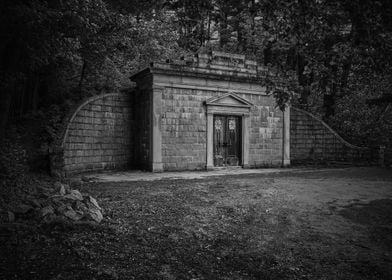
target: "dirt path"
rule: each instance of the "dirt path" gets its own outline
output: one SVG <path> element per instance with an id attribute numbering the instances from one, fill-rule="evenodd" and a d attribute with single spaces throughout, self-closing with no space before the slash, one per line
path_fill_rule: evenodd
<path id="1" fill-rule="evenodd" d="M 96 183 L 82 188 L 96 197 L 105 211 L 105 222 L 98 227 L 80 228 L 50 228 L 49 246 L 42 242 L 29 250 L 28 256 L 39 250 L 41 255 L 32 259 L 27 256 L 22 263 L 25 270 L 15 273 L 20 277 L 28 275 L 32 279 L 289 279 L 392 279 L 392 170 L 368 168 L 352 168 L 336 170 L 315 170 L 311 172 L 291 172 L 210 177 L 190 180 L 170 179 L 151 181 Z M 45 271 L 45 276 L 33 274 L 26 274 L 28 270 Z M 49 269 L 44 263 L 50 261 L 56 269 Z M 62 252 L 62 258 L 56 257 L 57 252 Z"/>

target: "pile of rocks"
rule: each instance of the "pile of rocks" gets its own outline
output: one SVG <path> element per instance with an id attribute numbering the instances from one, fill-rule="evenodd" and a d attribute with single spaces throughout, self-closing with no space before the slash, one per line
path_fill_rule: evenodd
<path id="1" fill-rule="evenodd" d="M 79 191 L 75 189 L 71 189 L 69 185 L 56 182 L 53 188 L 39 188 L 33 195 L 31 194 L 16 204 L 8 207 L 6 210 L 9 222 L 15 221 L 16 219 L 31 218 L 37 219 L 42 222 L 50 222 L 57 218 L 65 218 L 74 221 L 90 221 L 101 222 L 103 218 L 102 210 L 95 199 L 88 195 L 84 195 Z"/>

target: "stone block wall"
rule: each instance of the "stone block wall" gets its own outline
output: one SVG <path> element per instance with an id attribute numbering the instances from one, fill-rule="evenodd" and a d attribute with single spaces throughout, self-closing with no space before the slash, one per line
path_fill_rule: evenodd
<path id="1" fill-rule="evenodd" d="M 161 119 L 162 139 L 162 156 L 163 168 L 165 171 L 172 170 L 180 170 L 205 169 L 206 163 L 206 135 L 207 123 L 205 109 L 203 106 L 203 102 L 212 95 L 212 92 L 202 90 L 194 89 L 166 88 L 162 94 L 162 115 Z"/>
<path id="2" fill-rule="evenodd" d="M 128 94 L 113 93 L 94 97 L 89 99 L 79 106 L 70 119 L 62 141 L 64 165 L 63 168 L 66 174 L 109 169 L 117 169 L 126 168 L 131 166 L 134 158 L 133 151 L 133 114 L 131 104 L 131 96 Z"/>
<path id="3" fill-rule="evenodd" d="M 294 164 L 335 161 L 344 162 L 369 162 L 373 160 L 374 153 L 369 149 L 352 145 L 343 139 L 326 124 L 314 116 L 307 112 L 297 108 L 292 107 L 290 117 L 290 151 L 291 163 Z"/>
<path id="4" fill-rule="evenodd" d="M 221 92 L 203 89 L 171 88 L 167 87 L 162 94 L 162 116 L 161 120 L 162 138 L 162 156 L 163 168 L 165 171 L 172 170 L 181 170 L 202 169 L 206 169 L 206 150 L 207 122 L 206 109 L 203 104 L 207 99 L 224 94 Z M 273 97 L 269 96 L 254 94 L 239 94 L 238 95 L 254 104 L 251 113 L 249 125 L 249 167 L 280 166 L 282 162 L 282 113 L 279 109 L 275 109 L 275 102 Z"/>
<path id="5" fill-rule="evenodd" d="M 283 139 L 282 135 L 283 125 L 283 116 L 282 111 L 275 107 L 275 100 L 272 96 L 260 95 L 254 95 L 240 94 L 240 96 L 254 104 L 251 110 L 250 120 L 249 151 L 249 166 L 253 168 L 261 167 L 278 166 L 282 165 L 282 157 Z"/>

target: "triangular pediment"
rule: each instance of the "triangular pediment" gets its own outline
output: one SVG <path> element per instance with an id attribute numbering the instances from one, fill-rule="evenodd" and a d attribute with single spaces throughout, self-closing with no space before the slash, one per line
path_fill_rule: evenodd
<path id="1" fill-rule="evenodd" d="M 253 104 L 241 97 L 234 93 L 228 93 L 221 96 L 211 98 L 206 101 L 206 105 L 224 106 L 237 107 L 251 107 Z"/>

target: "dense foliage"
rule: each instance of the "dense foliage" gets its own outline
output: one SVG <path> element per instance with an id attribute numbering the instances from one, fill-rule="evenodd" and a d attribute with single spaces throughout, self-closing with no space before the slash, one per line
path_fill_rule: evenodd
<path id="1" fill-rule="evenodd" d="M 391 114 L 384 113 L 387 104 L 369 105 L 367 99 L 391 95 L 392 21 L 392 3 L 387 0 L 245 0 L 238 1 L 208 0 L 193 1 L 189 0 L 56 0 L 52 1 L 36 0 L 3 0 L 0 5 L 0 30 L 2 39 L 0 43 L 0 78 L 1 100 L 0 134 L 3 139 L 7 128 L 26 119 L 36 119 L 47 135 L 40 142 L 49 145 L 54 140 L 62 119 L 72 104 L 85 97 L 106 92 L 123 90 L 131 86 L 128 78 L 130 73 L 142 68 L 150 61 L 171 58 L 200 51 L 219 50 L 246 54 L 271 69 L 267 80 L 280 105 L 288 101 L 319 115 L 354 143 L 369 145 L 390 144 L 390 123 L 384 119 Z M 288 82 L 284 85 L 274 84 L 274 75 Z"/>

